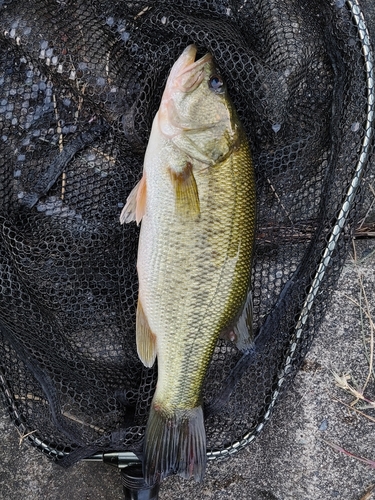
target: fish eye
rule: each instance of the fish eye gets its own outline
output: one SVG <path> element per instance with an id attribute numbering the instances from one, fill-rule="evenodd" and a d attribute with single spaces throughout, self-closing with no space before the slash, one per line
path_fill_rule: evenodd
<path id="1" fill-rule="evenodd" d="M 224 91 L 224 87 L 223 89 L 224 84 L 222 79 L 221 77 L 217 75 L 212 75 L 209 81 L 209 88 L 216 93 L 220 93 Z"/>

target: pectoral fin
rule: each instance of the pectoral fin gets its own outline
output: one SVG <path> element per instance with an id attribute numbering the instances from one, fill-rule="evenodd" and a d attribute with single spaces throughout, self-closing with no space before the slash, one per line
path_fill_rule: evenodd
<path id="1" fill-rule="evenodd" d="M 132 221 L 136 221 L 138 226 L 144 215 L 146 207 L 146 197 L 147 193 L 146 182 L 146 178 L 144 174 L 143 176 L 133 189 L 129 195 L 120 216 L 120 224 L 127 223 Z"/>
<path id="2" fill-rule="evenodd" d="M 200 206 L 198 190 L 191 163 L 187 162 L 185 167 L 182 171 L 178 172 L 171 168 L 169 170 L 171 179 L 175 192 L 176 205 L 175 206 L 177 214 L 183 217 L 191 217 L 193 218 L 200 214 Z"/>
<path id="3" fill-rule="evenodd" d="M 253 329 L 252 325 L 253 321 L 253 313 L 252 294 L 250 291 L 247 296 L 246 301 L 242 310 L 236 322 L 232 328 L 227 330 L 222 334 L 222 338 L 235 342 L 238 349 L 244 351 L 251 349 L 253 346 Z"/>
<path id="4" fill-rule="evenodd" d="M 146 317 L 140 299 L 138 302 L 136 317 L 136 338 L 137 350 L 139 357 L 143 364 L 147 367 L 152 367 L 155 361 L 156 355 L 156 337 L 150 329 L 148 322 Z"/>

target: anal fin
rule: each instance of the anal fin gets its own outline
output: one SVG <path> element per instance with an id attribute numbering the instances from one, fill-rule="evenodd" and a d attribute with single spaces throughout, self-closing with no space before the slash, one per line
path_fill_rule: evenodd
<path id="1" fill-rule="evenodd" d="M 137 350 L 139 357 L 143 364 L 147 367 L 152 367 L 155 361 L 156 355 L 156 337 L 150 329 L 148 322 L 146 317 L 140 300 L 138 299 L 137 311 L 136 316 L 136 340 Z"/>
<path id="2" fill-rule="evenodd" d="M 191 163 L 187 161 L 185 168 L 181 171 L 177 172 L 172 168 L 169 169 L 171 181 L 175 191 L 176 204 L 175 205 L 177 215 L 184 217 L 194 218 L 200 214 L 200 206 L 198 190 L 195 178 L 193 172 L 193 168 Z"/>

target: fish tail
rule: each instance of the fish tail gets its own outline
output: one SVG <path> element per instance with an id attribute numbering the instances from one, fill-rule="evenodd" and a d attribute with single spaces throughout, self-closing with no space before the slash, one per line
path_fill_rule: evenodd
<path id="1" fill-rule="evenodd" d="M 160 481 L 170 474 L 176 473 L 187 479 L 193 478 L 197 481 L 202 481 L 204 476 L 206 464 L 206 438 L 202 406 L 187 410 L 177 410 L 172 413 L 166 413 L 161 409 L 156 409 L 152 404 L 146 429 L 145 437 L 143 471 L 145 480 L 149 485 Z"/>

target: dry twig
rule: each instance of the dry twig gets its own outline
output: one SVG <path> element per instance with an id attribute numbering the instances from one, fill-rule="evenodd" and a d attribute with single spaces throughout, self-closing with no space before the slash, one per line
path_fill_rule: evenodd
<path id="1" fill-rule="evenodd" d="M 320 439 L 328 445 L 335 450 L 345 455 L 355 459 L 364 463 L 374 469 L 375 469 L 375 461 L 372 460 L 367 458 L 361 457 L 343 448 L 342 447 L 324 439 Z"/>
<path id="2" fill-rule="evenodd" d="M 370 486 L 366 489 L 366 490 L 364 494 L 361 496 L 360 500 L 370 500 L 372 497 L 372 495 L 375 490 L 375 484 Z"/>
<path id="3" fill-rule="evenodd" d="M 375 424 L 375 418 L 374 418 L 370 416 L 358 409 L 353 406 L 348 404 L 344 402 L 339 399 L 332 397 L 331 399 L 334 401 L 339 403 L 351 410 L 354 411 L 363 416 L 372 422 L 374 422 Z"/>
<path id="4" fill-rule="evenodd" d="M 36 432 L 36 430 L 31 431 L 23 435 L 17 427 L 16 429 L 18 433 L 20 438 L 19 442 L 19 446 L 21 446 L 23 442 L 23 440 L 27 438 L 30 435 Z"/>

